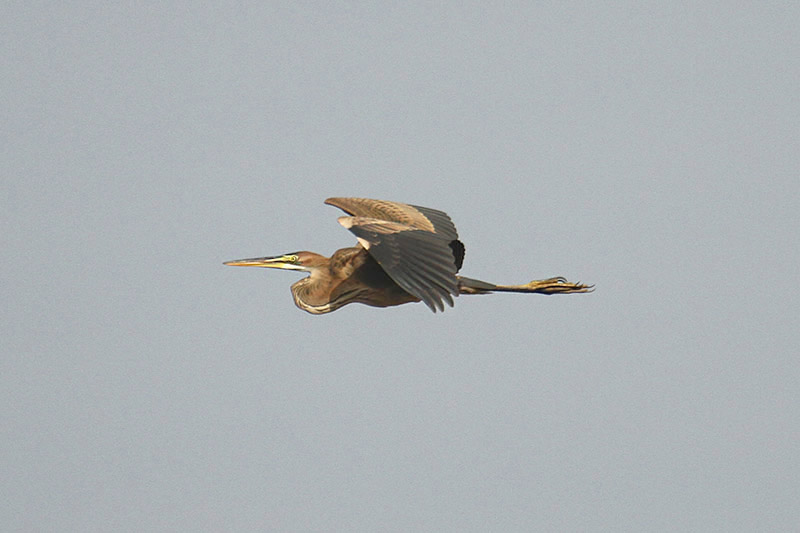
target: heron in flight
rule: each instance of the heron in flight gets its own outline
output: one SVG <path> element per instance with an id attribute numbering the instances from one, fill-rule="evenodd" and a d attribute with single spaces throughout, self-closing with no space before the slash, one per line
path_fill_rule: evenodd
<path id="1" fill-rule="evenodd" d="M 449 216 L 438 210 L 395 202 L 360 198 L 337 198 L 325 199 L 326 204 L 340 208 L 350 216 L 340 216 L 337 221 L 357 237 L 357 246 L 337 250 L 330 258 L 308 251 L 293 252 L 285 255 L 228 261 L 224 265 L 275 268 L 306 272 L 310 275 L 293 284 L 291 290 L 296 307 L 313 314 L 322 314 L 334 311 L 350 303 L 360 303 L 376 307 L 386 307 L 422 301 L 434 312 L 444 310 L 444 302 L 453 307 L 453 296 L 499 292 L 554 294 L 584 293 L 593 291 L 593 286 L 568 282 L 563 276 L 537 280 L 521 285 L 498 285 L 457 275 L 463 263 L 465 249 Z"/>

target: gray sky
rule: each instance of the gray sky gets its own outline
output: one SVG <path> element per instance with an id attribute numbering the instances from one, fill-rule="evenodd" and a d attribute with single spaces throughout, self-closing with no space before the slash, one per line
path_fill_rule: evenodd
<path id="1" fill-rule="evenodd" d="M 6 530 L 72 531 L 361 531 L 790 530 L 800 524 L 800 274 L 800 100 L 800 10 L 795 3 L 668 2 L 449 4 L 174 3 L 170 5 L 15 2 L 0 7 L 2 31 L 2 295 L 0 349 L 0 514 Z M 444 209 L 452 216 L 468 249 L 463 274 L 505 284 L 558 275 L 598 285 L 591 296 L 502 295 L 458 298 L 455 308 L 434 316 L 421 303 L 383 310 L 354 305 L 323 317 L 296 310 L 288 289 L 297 273 L 223 267 L 224 260 L 308 249 L 327 254 L 354 241 L 322 202 L 327 196 L 367 196 Z"/>

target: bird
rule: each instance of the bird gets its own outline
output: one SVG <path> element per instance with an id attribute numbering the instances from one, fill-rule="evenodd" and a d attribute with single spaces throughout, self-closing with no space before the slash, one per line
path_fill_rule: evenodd
<path id="1" fill-rule="evenodd" d="M 357 242 L 355 246 L 339 249 L 329 257 L 307 251 L 299 251 L 277 256 L 232 260 L 223 264 L 231 266 L 273 268 L 305 272 L 310 274 L 290 286 L 296 307 L 315 315 L 333 312 L 350 303 L 359 303 L 375 307 L 387 307 L 422 301 L 432 312 L 444 311 L 444 303 L 453 308 L 455 296 L 498 292 L 552 294 L 588 293 L 594 291 L 594 286 L 581 283 L 572 283 L 559 276 L 518 285 L 498 285 L 458 275 L 464 260 L 465 248 L 450 217 L 444 211 L 403 203 L 365 198 L 333 197 L 325 200 L 325 204 L 339 208 L 347 214 L 338 218 L 338 223 L 355 235 Z"/>

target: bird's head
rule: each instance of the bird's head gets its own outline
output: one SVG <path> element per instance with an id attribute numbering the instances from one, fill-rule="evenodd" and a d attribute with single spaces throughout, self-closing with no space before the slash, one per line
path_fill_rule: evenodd
<path id="1" fill-rule="evenodd" d="M 224 264 L 230 266 L 247 266 L 252 267 L 275 268 L 308 272 L 312 272 L 316 269 L 327 265 L 328 259 L 318 254 L 306 251 L 300 251 L 278 256 L 242 259 L 225 262 Z"/>

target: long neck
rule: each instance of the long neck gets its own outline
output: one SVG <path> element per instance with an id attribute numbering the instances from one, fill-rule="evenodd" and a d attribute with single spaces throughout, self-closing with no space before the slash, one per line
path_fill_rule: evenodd
<path id="1" fill-rule="evenodd" d="M 336 310 L 339 306 L 331 301 L 331 293 L 335 284 L 330 272 L 330 270 L 326 267 L 312 269 L 309 276 L 298 281 L 291 286 L 291 290 L 296 306 L 303 310 L 313 314 L 323 314 Z"/>
<path id="2" fill-rule="evenodd" d="M 389 278 L 369 256 L 366 250 L 360 247 L 339 249 L 327 262 L 309 269 L 310 276 L 295 283 L 291 288 L 295 303 L 301 309 L 313 314 L 321 314 L 331 312 L 349 303 L 357 302 L 381 306 L 386 304 L 377 304 L 371 296 L 375 289 L 375 274 L 363 278 L 371 269 L 364 270 L 365 264 L 371 261 L 372 268 L 376 269 L 388 280 Z M 409 301 L 416 301 L 411 295 Z M 398 291 L 403 291 L 397 286 Z"/>

